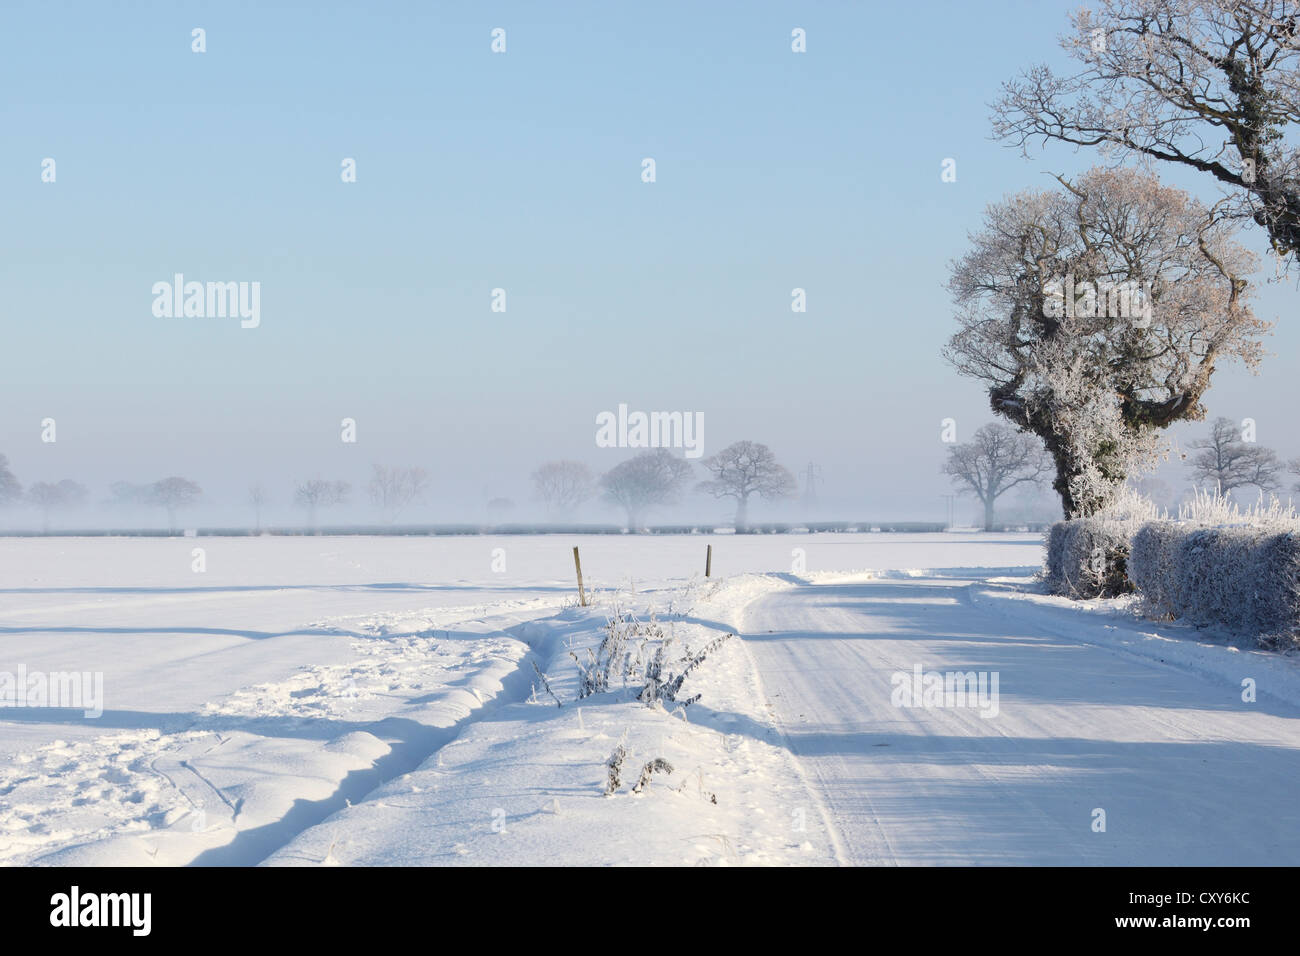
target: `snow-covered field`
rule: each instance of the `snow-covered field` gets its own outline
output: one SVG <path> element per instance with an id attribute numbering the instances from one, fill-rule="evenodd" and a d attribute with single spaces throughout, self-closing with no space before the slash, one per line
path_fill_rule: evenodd
<path id="1" fill-rule="evenodd" d="M 381 864 L 1300 863 L 1300 817 L 1293 796 L 1300 745 L 1300 682 L 1294 660 L 1172 626 L 1139 622 L 1114 603 L 1078 606 L 1037 594 L 1030 577 L 1042 558 L 1037 535 L 844 535 L 351 538 L 0 539 L 0 672 L 102 674 L 102 701 L 48 701 L 0 710 L 0 863 L 376 865 Z M 997 707 L 897 706 L 898 677 L 924 671 L 997 674 Z M 579 699 L 579 666 L 600 643 L 615 608 L 641 620 L 606 691 Z M 656 633 L 670 638 L 663 657 L 670 673 L 711 645 L 674 702 L 638 703 L 636 677 L 660 645 Z M 571 548 L 579 544 L 591 607 L 576 607 Z M 607 797 L 608 760 L 623 746 L 619 789 Z M 643 767 L 659 759 L 661 768 L 634 794 Z M 713 544 L 713 579 L 702 579 L 705 545 Z M 1242 700 L 1246 677 L 1258 688 L 1254 702 Z"/>

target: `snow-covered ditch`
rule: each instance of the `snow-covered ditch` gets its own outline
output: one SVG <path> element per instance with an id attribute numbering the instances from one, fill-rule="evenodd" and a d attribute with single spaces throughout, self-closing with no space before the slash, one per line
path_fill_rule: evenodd
<path id="1" fill-rule="evenodd" d="M 0 768 L 0 863 L 13 864 L 161 865 L 258 863 L 296 833 L 363 796 L 386 779 L 412 768 L 453 737 L 467 720 L 499 697 L 523 695 L 528 686 L 521 673 L 529 646 L 512 633 L 519 627 L 520 610 L 464 620 L 464 613 L 452 609 L 354 622 L 356 658 L 345 664 L 304 665 L 285 680 L 248 687 L 210 702 L 184 727 L 142 729 L 76 740 L 57 740 L 14 756 Z M 346 622 L 320 621 L 322 636 Z"/>

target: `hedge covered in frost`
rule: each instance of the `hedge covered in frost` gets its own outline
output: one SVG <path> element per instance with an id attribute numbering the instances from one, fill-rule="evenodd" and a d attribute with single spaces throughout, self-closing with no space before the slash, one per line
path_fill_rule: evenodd
<path id="1" fill-rule="evenodd" d="M 1256 527 L 1207 527 L 1169 521 L 1147 522 L 1134 536 L 1128 564 L 1129 576 L 1142 594 L 1148 615 L 1159 618 L 1184 620 L 1196 626 L 1216 625 L 1256 636 L 1266 645 L 1294 645 L 1300 637 L 1300 532 Z"/>
<path id="2" fill-rule="evenodd" d="M 1126 522 L 1092 517 L 1058 522 L 1049 529 L 1046 540 L 1046 565 L 1044 580 L 1049 593 L 1080 599 L 1115 596 L 1133 590 L 1127 572 L 1130 527 Z"/>
<path id="3" fill-rule="evenodd" d="M 1044 581 L 1048 592 L 1054 594 L 1063 593 L 1065 576 L 1064 563 L 1065 540 L 1069 530 L 1069 521 L 1059 521 L 1050 526 L 1046 534 L 1046 562 L 1044 574 Z"/>

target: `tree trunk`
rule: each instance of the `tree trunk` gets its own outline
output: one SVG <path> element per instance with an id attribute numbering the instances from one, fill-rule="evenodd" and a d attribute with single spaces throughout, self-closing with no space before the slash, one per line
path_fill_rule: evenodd
<path id="1" fill-rule="evenodd" d="M 990 496 L 984 502 L 984 531 L 989 532 L 994 531 L 995 505 L 994 499 Z"/>
<path id="2" fill-rule="evenodd" d="M 1046 443 L 1056 465 L 1056 477 L 1052 486 L 1061 497 L 1063 516 L 1068 520 L 1091 516 L 1107 503 L 1124 483 L 1124 476 L 1111 473 L 1107 477 L 1107 486 L 1096 490 L 1096 494 L 1087 494 L 1076 498 L 1070 487 L 1071 480 L 1084 473 L 1084 463 L 1075 460 L 1065 452 L 1061 445 L 1048 441 Z"/>
<path id="3" fill-rule="evenodd" d="M 737 498 L 737 505 L 734 522 L 734 528 L 737 533 L 744 533 L 747 529 L 747 496 L 743 496 Z"/>

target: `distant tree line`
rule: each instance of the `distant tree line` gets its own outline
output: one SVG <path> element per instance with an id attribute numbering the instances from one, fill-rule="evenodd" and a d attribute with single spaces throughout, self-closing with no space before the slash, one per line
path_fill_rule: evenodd
<path id="1" fill-rule="evenodd" d="M 531 474 L 536 498 L 544 503 L 552 516 L 570 519 L 580 506 L 597 497 L 625 512 L 629 532 L 643 530 L 648 512 L 677 503 L 696 472 L 690 462 L 663 448 L 643 451 L 597 477 L 584 463 L 568 460 L 547 461 Z M 798 487 L 793 474 L 777 461 L 775 454 L 764 444 L 742 440 L 699 462 L 710 477 L 697 483 L 694 490 L 718 498 L 730 498 L 735 502 L 734 520 L 736 531 L 748 530 L 748 504 L 755 497 L 770 501 L 791 497 Z"/>

